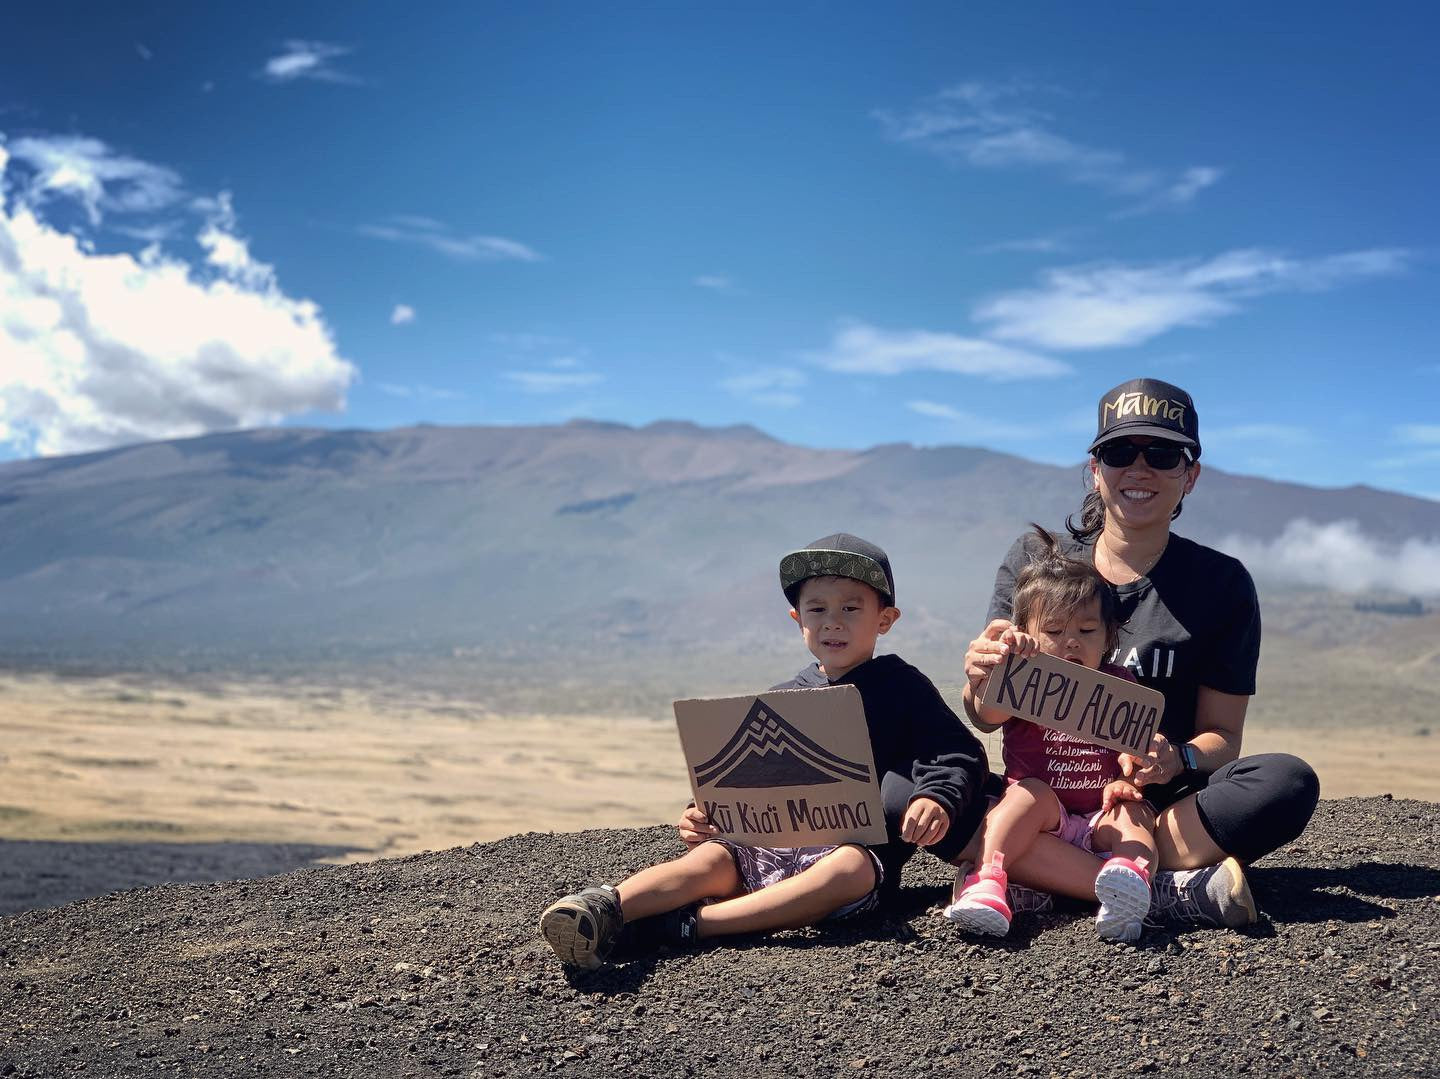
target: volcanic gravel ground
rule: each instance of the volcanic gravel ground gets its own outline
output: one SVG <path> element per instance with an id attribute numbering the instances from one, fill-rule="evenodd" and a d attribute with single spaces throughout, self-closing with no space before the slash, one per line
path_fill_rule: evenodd
<path id="1" fill-rule="evenodd" d="M 967 941 L 937 914 L 949 878 L 945 867 L 921 854 L 907 870 L 903 909 L 890 918 L 630 961 L 590 975 L 566 973 L 536 936 L 537 913 L 555 896 L 678 853 L 673 828 L 518 836 L 490 844 L 362 865 L 309 869 L 262 880 L 150 888 L 0 920 L 0 1076 L 589 1076 L 932 1074 L 1076 1076 L 1137 1072 L 1211 1077 L 1250 1071 L 1268 1076 L 1440 1074 L 1440 805 L 1377 798 L 1323 803 L 1303 839 L 1250 870 L 1251 885 L 1268 917 L 1254 930 L 1147 934 L 1138 947 L 1104 945 L 1083 913 L 1021 916 L 1005 943 Z"/>

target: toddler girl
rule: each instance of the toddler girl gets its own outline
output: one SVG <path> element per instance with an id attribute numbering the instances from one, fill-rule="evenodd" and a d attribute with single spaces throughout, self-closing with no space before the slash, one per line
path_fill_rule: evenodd
<path id="1" fill-rule="evenodd" d="M 1117 752 L 1008 715 L 998 709 L 981 708 L 976 726 L 988 733 L 1003 726 L 1002 745 L 1007 791 L 986 815 L 980 834 L 979 874 L 957 874 L 954 900 L 944 915 L 970 932 L 999 936 L 1007 934 L 1012 915 L 1006 899 L 1005 859 L 1021 858 L 1041 832 L 1048 831 L 1084 850 L 1109 853 L 1094 882 L 1100 905 L 1096 922 L 1098 934 L 1106 940 L 1138 940 L 1150 902 L 1149 866 L 1155 864 L 1154 812 L 1134 784 L 1122 778 Z M 1013 625 L 1001 639 L 1023 658 L 1040 652 L 1134 681 L 1128 670 L 1103 662 L 1104 655 L 1114 649 L 1119 627 L 1114 595 L 1091 564 L 1062 555 L 1053 536 L 1035 524 L 1042 551 L 1017 577 L 1013 601 Z"/>

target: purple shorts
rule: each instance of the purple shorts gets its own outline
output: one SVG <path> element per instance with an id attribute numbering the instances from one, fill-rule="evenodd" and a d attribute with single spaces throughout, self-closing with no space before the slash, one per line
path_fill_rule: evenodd
<path id="1" fill-rule="evenodd" d="M 1095 827 L 1101 816 L 1101 811 L 1085 814 L 1071 813 L 1062 806 L 1060 810 L 1060 824 L 1051 833 L 1067 843 L 1088 852 L 1094 853 L 1092 842 Z"/>
<path id="2" fill-rule="evenodd" d="M 747 893 L 752 893 L 800 874 L 837 849 L 838 845 L 779 848 L 769 848 L 744 846 L 723 838 L 714 838 L 706 841 L 720 844 L 729 852 L 736 865 L 737 872 Z M 884 870 L 877 856 L 869 848 L 860 847 L 870 859 L 875 872 L 875 884 L 867 894 L 827 915 L 824 921 L 834 921 L 870 912 L 878 907 L 880 887 L 884 879 Z"/>

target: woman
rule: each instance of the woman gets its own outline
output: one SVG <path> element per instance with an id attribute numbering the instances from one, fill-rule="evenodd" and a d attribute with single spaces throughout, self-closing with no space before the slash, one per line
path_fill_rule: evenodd
<path id="1" fill-rule="evenodd" d="M 1240 757 L 1244 721 L 1258 662 L 1261 623 L 1253 581 L 1239 561 L 1171 533 L 1171 524 L 1201 474 L 1198 424 L 1193 402 L 1183 390 L 1159 380 L 1137 378 L 1103 395 L 1088 468 L 1093 484 L 1077 518 L 1070 518 L 1066 553 L 1090 559 L 1114 589 L 1126 627 L 1111 662 L 1126 666 L 1141 683 L 1161 691 L 1167 700 L 1161 727 L 1145 757 L 1122 757 L 1122 766 L 1158 811 L 1156 844 L 1163 872 L 1155 875 L 1155 912 L 1188 921 L 1236 926 L 1252 923 L 1257 916 L 1241 867 L 1299 836 L 1314 812 L 1320 787 L 1311 767 L 1286 753 Z M 1016 575 L 1029 559 L 1024 537 L 1013 545 L 998 572 L 987 627 L 966 652 L 965 708 L 973 722 L 988 674 L 1008 650 L 1000 638 L 1010 624 L 1010 599 Z M 1011 879 L 1036 889 L 1093 900 L 1097 861 L 1091 854 L 1046 835 L 1009 869 Z"/>

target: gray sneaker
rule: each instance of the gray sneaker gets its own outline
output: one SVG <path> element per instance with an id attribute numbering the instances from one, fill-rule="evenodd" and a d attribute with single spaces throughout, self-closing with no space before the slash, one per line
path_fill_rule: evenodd
<path id="1" fill-rule="evenodd" d="M 1157 872 L 1153 879 L 1153 900 L 1146 925 L 1183 924 L 1238 928 L 1254 924 L 1258 919 L 1257 908 L 1240 864 L 1231 856 L 1217 865 L 1197 869 Z"/>
<path id="2" fill-rule="evenodd" d="M 1014 914 L 1027 913 L 1045 913 L 1054 910 L 1054 896 L 1050 893 L 1041 891 L 1022 885 L 1010 883 L 1007 888 L 1007 900 Z"/>
<path id="3" fill-rule="evenodd" d="M 591 970 L 601 967 L 611 952 L 623 926 L 621 908 L 617 891 L 610 885 L 586 889 L 558 900 L 542 913 L 539 925 L 540 933 L 561 961 L 568 965 Z"/>

